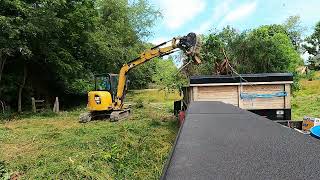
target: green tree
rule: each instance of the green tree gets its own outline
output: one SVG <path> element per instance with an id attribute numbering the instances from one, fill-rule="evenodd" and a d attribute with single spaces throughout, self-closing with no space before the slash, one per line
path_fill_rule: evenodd
<path id="1" fill-rule="evenodd" d="M 263 26 L 256 29 L 249 33 L 246 41 L 247 45 L 246 50 L 248 52 L 244 58 L 247 58 L 246 62 L 249 64 L 239 65 L 239 71 L 242 72 L 256 73 L 267 72 L 294 72 L 296 68 L 299 64 L 303 63 L 298 53 L 295 49 L 292 43 L 285 30 L 282 26 L 278 25 L 270 25 L 268 26 Z"/>
<path id="2" fill-rule="evenodd" d="M 212 33 L 205 37 L 204 35 L 202 49 L 202 58 L 203 64 L 197 67 L 193 67 L 189 74 L 214 74 L 215 65 L 219 64 L 226 58 L 222 50 L 223 48 L 225 50 L 228 60 L 237 72 L 242 73 L 252 73 L 275 72 L 294 72 L 296 68 L 299 64 L 303 64 L 303 62 L 294 46 L 287 30 L 283 25 L 267 25 L 248 31 L 240 32 L 228 26 L 221 31 Z"/>
<path id="3" fill-rule="evenodd" d="M 178 71 L 178 69 L 173 60 L 172 57 L 167 58 L 169 59 L 161 59 L 159 58 L 155 60 L 155 69 L 154 73 L 152 77 L 152 81 L 156 84 L 162 89 L 176 89 L 181 87 L 185 84 L 183 75 Z"/>
<path id="4" fill-rule="evenodd" d="M 309 59 L 310 67 L 313 69 L 319 70 L 320 68 L 320 21 L 316 24 L 315 29 L 312 35 L 306 38 L 306 42 L 307 42 L 304 46 L 304 47 L 306 50 L 311 56 Z"/>
<path id="5" fill-rule="evenodd" d="M 129 2 L 124 0 L 117 1 L 113 0 L 69 0 L 65 1 L 57 0 L 43 0 L 39 1 L 19 0 L 1 0 L 0 5 L 0 79 L 1 87 L 0 92 L 7 102 L 16 99 L 19 112 L 21 108 L 21 103 L 24 98 L 23 94 L 28 95 L 35 95 L 45 97 L 50 102 L 50 96 L 58 96 L 73 93 L 77 94 L 84 93 L 90 88 L 90 79 L 94 73 L 104 73 L 108 72 L 117 73 L 123 64 L 136 57 L 145 48 L 142 40 L 150 34 L 149 30 L 158 14 L 146 1 L 142 0 Z M 141 79 L 144 74 L 138 74 L 135 79 Z"/>
<path id="6" fill-rule="evenodd" d="M 302 36 L 306 28 L 301 25 L 301 20 L 300 16 L 290 16 L 283 24 L 284 28 L 286 29 L 287 33 L 293 44 L 296 50 L 301 51 L 301 44 L 303 41 Z"/>

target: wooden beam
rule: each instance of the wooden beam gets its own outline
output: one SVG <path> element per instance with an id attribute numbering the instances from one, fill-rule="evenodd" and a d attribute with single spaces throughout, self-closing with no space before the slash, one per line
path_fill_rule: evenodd
<path id="1" fill-rule="evenodd" d="M 227 86 L 244 85 L 263 85 L 278 84 L 276 85 L 283 84 L 291 84 L 294 82 L 292 81 L 276 81 L 274 82 L 251 82 L 235 83 L 216 83 L 200 84 L 190 84 L 191 87 L 204 86 Z"/>

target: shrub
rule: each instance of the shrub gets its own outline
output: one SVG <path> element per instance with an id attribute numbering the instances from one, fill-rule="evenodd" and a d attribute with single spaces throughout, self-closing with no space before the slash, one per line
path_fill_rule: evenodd
<path id="1" fill-rule="evenodd" d="M 135 106 L 138 108 L 143 108 L 144 106 L 142 99 L 137 99 L 136 102 Z"/>

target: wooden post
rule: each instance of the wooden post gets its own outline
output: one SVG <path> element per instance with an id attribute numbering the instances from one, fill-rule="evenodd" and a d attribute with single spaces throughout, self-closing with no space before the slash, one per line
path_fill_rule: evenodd
<path id="1" fill-rule="evenodd" d="M 32 102 L 32 112 L 35 113 L 36 113 L 36 107 L 35 98 L 33 97 L 31 98 Z"/>
<path id="2" fill-rule="evenodd" d="M 291 85 L 289 84 L 285 84 L 285 91 L 287 92 L 287 96 L 285 96 L 285 109 L 291 109 Z"/>
<path id="3" fill-rule="evenodd" d="M 56 97 L 53 109 L 53 112 L 58 113 L 59 113 L 59 101 L 58 97 Z"/>
<path id="4" fill-rule="evenodd" d="M 198 101 L 198 87 L 196 86 L 197 87 L 193 87 L 193 101 Z"/>
<path id="5" fill-rule="evenodd" d="M 5 112 L 5 106 L 4 102 L 0 100 L 0 102 L 2 106 L 2 111 L 4 115 Z"/>

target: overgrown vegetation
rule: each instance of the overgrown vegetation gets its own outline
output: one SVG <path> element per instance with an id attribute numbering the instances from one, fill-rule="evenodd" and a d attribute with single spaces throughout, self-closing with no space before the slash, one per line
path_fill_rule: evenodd
<path id="1" fill-rule="evenodd" d="M 13 108 L 21 113 L 23 105 L 28 106 L 30 96 L 45 99 L 50 103 L 55 96 L 65 97 L 69 94 L 83 95 L 93 86 L 90 81 L 94 73 L 117 73 L 124 63 L 136 58 L 143 50 L 151 45 L 143 42 L 150 34 L 150 29 L 160 14 L 158 10 L 153 8 L 147 0 L 137 0 L 128 2 L 127 0 L 70 0 L 66 1 L 52 0 L 31 1 L 27 0 L 2 0 L 0 5 L 0 98 Z M 151 80 L 152 67 L 150 63 L 129 74 L 130 83 L 132 87 L 145 88 Z"/>
<path id="2" fill-rule="evenodd" d="M 304 44 L 304 47 L 309 54 L 311 55 L 309 58 L 309 65 L 310 69 L 316 70 L 320 70 L 320 21 L 316 24 L 315 29 L 312 35 L 306 38 L 306 42 L 308 42 Z"/>
<path id="3" fill-rule="evenodd" d="M 213 30 L 213 32 L 208 35 L 203 36 L 204 41 L 202 48 L 202 60 L 203 64 L 199 66 L 195 66 L 186 70 L 190 74 L 209 75 L 218 73 L 215 69 L 228 57 L 229 62 L 238 73 L 260 73 L 283 72 L 295 72 L 297 67 L 303 65 L 303 61 L 299 54 L 299 50 L 301 49 L 301 37 L 302 29 L 299 24 L 300 22 L 299 17 L 294 16 L 291 17 L 283 24 L 264 25 L 254 29 L 241 32 L 229 26 L 225 27 L 221 31 Z"/>
<path id="4" fill-rule="evenodd" d="M 320 73 L 318 72 L 316 73 L 315 73 L 312 79 L 314 79 L 312 81 L 308 78 L 304 78 L 300 81 L 301 87 L 302 88 L 298 91 L 294 92 L 294 96 L 292 99 L 292 107 L 293 119 L 296 120 L 302 120 L 304 116 L 315 117 L 320 117 L 320 90 L 319 92 L 320 86 Z"/>
<path id="5" fill-rule="evenodd" d="M 4 172 L 19 174 L 23 179 L 139 179 L 157 179 L 161 176 L 162 169 L 175 138 L 177 130 L 177 122 L 171 111 L 173 106 L 172 102 L 161 96 L 157 98 L 157 103 L 149 103 L 145 98 L 142 100 L 145 108 L 134 108 L 132 116 L 126 120 L 114 123 L 99 121 L 82 124 L 78 123 L 78 115 L 85 109 L 80 109 L 68 112 L 64 112 L 57 116 L 53 117 L 36 116 L 26 117 L 0 124 L 0 160 L 4 160 L 6 166 Z M 154 91 L 149 90 L 145 91 L 138 91 L 129 94 L 129 99 L 136 99 L 142 96 L 154 96 Z M 174 94 L 170 94 L 171 97 L 179 98 Z"/>
<path id="6" fill-rule="evenodd" d="M 161 15 L 147 0 L 38 0 L 1 0 L 0 6 L 0 100 L 6 103 L 8 110 L 0 116 L 0 177 L 7 179 L 9 175 L 28 179 L 156 179 L 161 175 L 162 168 L 177 132 L 177 123 L 172 115 L 172 102 L 178 98 L 179 94 L 176 89 L 186 84 L 189 76 L 217 74 L 217 66 L 225 60 L 224 50 L 232 66 L 240 73 L 289 72 L 294 73 L 295 82 L 294 87 L 302 90 L 294 92 L 292 103 L 293 119 L 302 119 L 304 115 L 320 117 L 320 85 L 319 74 L 315 71 L 320 69 L 320 21 L 316 26 L 313 34 L 305 39 L 301 38 L 305 29 L 300 24 L 300 18 L 296 16 L 289 17 L 283 24 L 266 25 L 241 32 L 229 26 L 219 30 L 213 30 L 208 34 L 202 35 L 202 64 L 198 66 L 189 66 L 179 73 L 173 57 L 166 59 L 156 59 L 136 69 L 128 74 L 130 89 L 144 89 L 151 85 L 162 90 L 140 90 L 130 91 L 126 102 L 134 104 L 134 113 L 128 120 L 115 123 L 111 123 L 98 121 L 86 124 L 78 124 L 78 115 L 86 109 L 81 108 L 57 114 L 47 111 L 38 114 L 30 113 L 30 97 L 45 99 L 50 104 L 57 95 L 61 98 L 62 104 L 75 107 L 73 103 L 82 97 L 86 98 L 86 94 L 93 86 L 92 80 L 93 74 L 108 73 L 117 73 L 123 64 L 137 57 L 140 52 L 153 46 L 152 44 L 145 42 L 152 33 L 150 29 Z M 297 66 L 305 66 L 300 55 L 303 51 L 311 54 L 308 62 L 311 70 L 303 78 L 298 86 L 299 77 L 296 72 Z"/>

